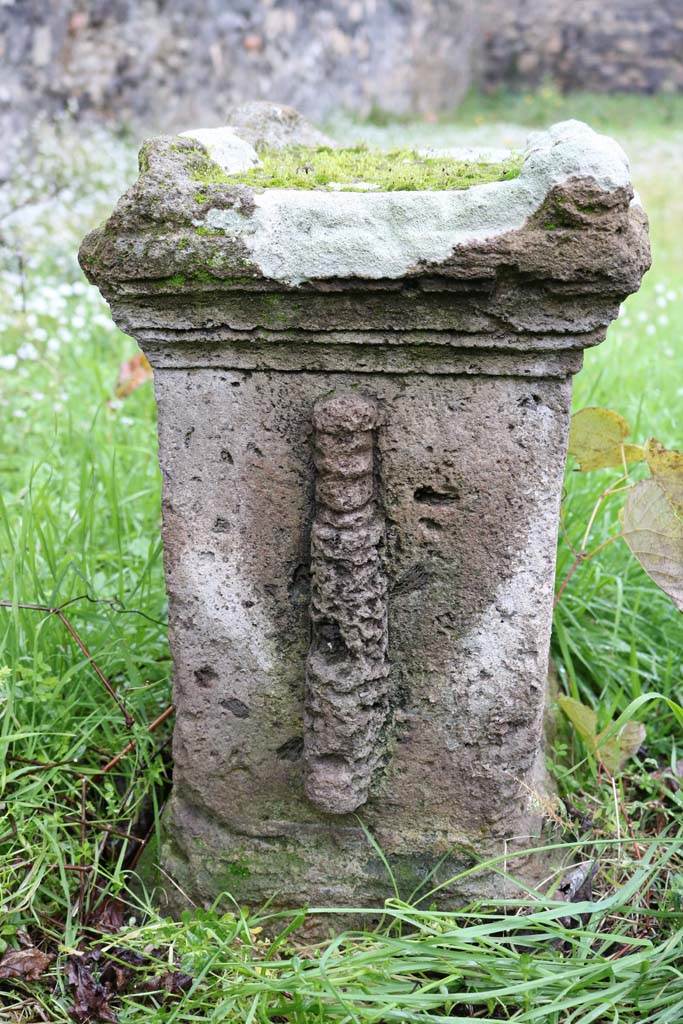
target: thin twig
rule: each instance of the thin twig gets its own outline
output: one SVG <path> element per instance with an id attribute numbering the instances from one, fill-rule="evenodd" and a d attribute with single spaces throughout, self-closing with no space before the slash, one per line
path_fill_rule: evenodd
<path id="1" fill-rule="evenodd" d="M 138 840 L 140 845 L 136 849 L 127 870 L 135 871 L 147 845 L 156 828 L 156 821 L 153 821 L 143 838 Z M 159 808 L 158 817 L 161 818 L 165 805 L 165 803 Z"/>
<path id="2" fill-rule="evenodd" d="M 132 740 L 103 767 L 95 778 L 105 774 L 109 771 L 116 765 L 129 753 L 136 747 L 136 740 Z M 175 707 L 172 703 L 156 718 L 147 726 L 147 732 L 152 733 L 168 719 L 174 713 Z"/>
<path id="3" fill-rule="evenodd" d="M 591 559 L 612 542 L 621 537 L 621 533 L 607 539 L 590 552 L 587 551 L 587 546 L 595 520 L 605 500 L 614 495 L 630 489 L 632 485 L 629 476 L 623 443 L 621 449 L 621 454 L 624 471 L 623 475 L 612 484 L 601 492 L 595 503 L 590 516 L 578 551 L 573 546 L 566 536 L 562 516 L 560 523 L 567 544 L 575 557 L 554 598 L 553 607 L 557 607 L 570 581 L 577 570 L 583 563 Z"/>
<path id="4" fill-rule="evenodd" d="M 87 818 L 87 826 L 98 831 L 103 831 L 112 835 L 123 839 L 139 843 L 143 840 L 129 832 L 125 832 L 112 826 L 102 823 L 95 819 Z M 69 822 L 72 820 L 65 817 L 65 821 Z"/>
<path id="5" fill-rule="evenodd" d="M 577 552 L 574 559 L 555 596 L 553 606 L 557 606 L 574 574 L 577 570 L 585 561 L 589 561 L 610 544 L 624 536 L 620 533 L 608 538 L 590 552 L 582 551 Z"/>
<path id="6" fill-rule="evenodd" d="M 630 483 L 624 484 L 624 478 L 622 477 L 608 488 L 607 488 L 599 495 L 591 514 L 581 544 L 581 550 L 585 550 L 593 526 L 598 513 L 602 505 L 607 498 L 624 490 L 630 489 Z"/>
<path id="7" fill-rule="evenodd" d="M 47 770 L 60 767 L 68 767 L 79 775 L 83 772 L 75 766 L 75 759 L 72 758 L 61 761 L 49 762 L 42 762 L 17 755 L 9 752 L 6 756 L 7 761 L 14 763 L 15 762 L 37 770 Z"/>
<path id="8" fill-rule="evenodd" d="M 116 813 L 114 817 L 119 818 L 124 812 L 128 803 L 135 792 L 137 777 L 140 772 L 140 766 L 138 765 L 135 770 L 131 780 L 126 791 L 123 795 Z M 158 727 L 168 716 L 174 707 L 170 706 L 150 725 L 149 729 Z M 100 843 L 96 857 L 97 861 L 101 860 L 110 837 L 105 831 L 105 835 Z M 150 760 L 153 760 L 161 754 L 167 746 L 171 738 L 169 737 L 155 750 L 151 756 Z M 100 900 L 105 896 L 109 886 L 105 886 L 100 893 Z M 131 836 L 129 837 L 139 842 L 138 837 Z"/>
<path id="9" fill-rule="evenodd" d="M 35 611 L 56 616 L 62 623 L 88 662 L 109 695 L 116 702 L 124 717 L 126 727 L 130 729 L 135 724 L 135 720 L 128 710 L 123 700 L 118 694 L 97 663 L 88 649 L 85 643 L 62 610 L 62 606 L 53 607 L 40 604 L 0 600 L 0 606 L 9 609 L 16 607 L 23 610 Z"/>
<path id="10" fill-rule="evenodd" d="M 134 725 L 134 719 L 128 711 L 123 701 L 116 692 L 107 678 L 94 660 L 87 647 L 64 613 L 58 610 L 55 613 L 63 624 L 87 660 L 109 694 L 119 707 L 124 716 L 125 723 L 128 729 Z"/>
<path id="11" fill-rule="evenodd" d="M 168 627 L 168 622 L 164 620 L 158 619 L 137 608 L 128 608 L 120 601 L 116 598 L 96 598 L 87 593 L 83 593 L 65 601 L 59 606 L 61 610 L 72 604 L 82 601 L 86 601 L 92 604 L 102 604 L 106 605 L 116 612 L 121 614 L 136 615 L 141 617 L 152 623 L 164 627 Z"/>
<path id="12" fill-rule="evenodd" d="M 81 803 L 80 826 L 81 856 L 83 859 L 86 854 L 87 822 L 87 811 L 86 804 L 88 785 L 87 778 L 81 777 Z M 82 926 L 85 920 L 86 914 L 85 906 L 86 884 L 86 870 L 88 866 L 84 864 L 81 867 L 81 871 L 79 879 L 79 920 Z"/>

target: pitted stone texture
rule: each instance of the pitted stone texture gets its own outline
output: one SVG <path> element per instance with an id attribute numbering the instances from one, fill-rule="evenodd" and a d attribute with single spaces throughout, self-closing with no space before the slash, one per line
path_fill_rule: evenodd
<path id="1" fill-rule="evenodd" d="M 402 894 L 408 896 L 442 857 L 447 857 L 437 877 L 445 880 L 477 856 L 534 841 L 520 838 L 539 834 L 546 786 L 539 763 L 552 599 L 554 557 L 570 388 L 566 381 L 400 375 L 372 376 L 372 390 L 385 412 L 376 436 L 385 514 L 391 664 L 398 707 L 387 762 L 360 813 L 396 872 Z M 361 374 L 273 374 L 197 369 L 155 372 L 164 485 L 164 532 L 175 676 L 174 798 L 167 818 L 163 864 L 184 891 L 201 902 L 225 890 L 253 904 L 275 896 L 277 905 L 381 903 L 391 890 L 383 868 L 353 816 L 332 818 L 312 805 L 304 791 L 303 732 L 306 658 L 309 645 L 309 537 L 314 515 L 311 409 L 331 388 L 368 390 L 368 378 Z M 496 892 L 495 877 L 446 886 L 439 898 L 445 905 L 475 891 Z"/>
<path id="2" fill-rule="evenodd" d="M 243 185 L 198 185 L 192 170 L 205 165 L 207 151 L 193 138 L 158 139 L 142 147 L 140 179 L 120 201 L 106 225 L 83 241 L 81 264 L 110 301 L 117 324 L 136 337 L 154 364 L 164 485 L 163 525 L 176 705 L 174 792 L 165 820 L 164 886 L 174 909 L 183 890 L 200 904 L 226 891 L 249 904 L 380 905 L 391 892 L 382 862 L 366 839 L 368 829 L 386 856 L 403 897 L 440 883 L 439 903 L 502 891 L 498 875 L 451 879 L 479 857 L 538 845 L 546 791 L 542 738 L 556 538 L 572 375 L 585 347 L 599 343 L 625 296 L 637 288 L 649 261 L 646 218 L 634 199 L 625 156 L 617 145 L 572 122 L 531 139 L 521 178 L 464 193 L 344 194 L 257 193 Z M 343 672 L 309 658 L 309 696 L 305 685 L 312 631 L 330 621 L 345 639 Z M 343 756 L 314 781 L 318 807 L 305 794 L 310 767 L 325 750 Z M 349 578 L 339 590 L 335 567 L 343 562 Z M 352 413 L 354 430 L 339 433 L 339 423 Z M 523 870 L 530 881 L 539 869 L 534 861 Z M 331 392 L 353 400 L 325 402 Z"/>
<path id="3" fill-rule="evenodd" d="M 355 811 L 367 798 L 372 777 L 382 755 L 388 705 L 387 616 L 387 584 L 380 551 L 384 544 L 384 521 L 376 500 L 374 433 L 382 418 L 377 402 L 364 394 L 346 391 L 326 396 L 318 401 L 313 409 L 316 513 L 311 532 L 311 645 L 307 661 L 304 730 L 305 792 L 318 808 L 334 815 Z"/>
<path id="4" fill-rule="evenodd" d="M 176 291 L 190 290 L 201 280 L 206 290 L 263 279 L 285 286 L 336 280 L 394 280 L 426 273 L 454 275 L 450 268 L 478 256 L 488 278 L 502 265 L 527 262 L 531 241 L 543 246 L 534 267 L 541 280 L 578 275 L 588 282 L 620 285 L 634 262 L 643 273 L 643 213 L 634 203 L 627 158 L 616 142 L 577 121 L 566 121 L 531 136 L 519 178 L 460 190 L 364 193 L 269 189 L 259 192 L 245 186 L 223 183 L 198 186 L 193 174 L 197 155 L 188 139 L 157 139 L 145 144 L 141 153 L 142 177 L 120 201 L 108 223 L 88 236 L 81 249 L 81 261 L 87 275 L 111 295 L 154 293 L 168 279 Z"/>

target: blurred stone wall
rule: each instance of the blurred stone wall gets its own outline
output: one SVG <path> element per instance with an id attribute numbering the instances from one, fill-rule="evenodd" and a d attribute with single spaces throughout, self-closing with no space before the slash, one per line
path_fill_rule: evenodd
<path id="1" fill-rule="evenodd" d="M 272 99 L 293 105 L 315 120 L 334 110 L 345 109 L 367 115 L 374 106 L 396 113 L 423 112 L 457 104 L 470 82 L 470 53 L 474 38 L 476 0 L 87 0 L 0 0 L 0 103 L 7 114 L 12 109 L 18 121 L 37 106 L 51 113 L 67 107 L 79 112 L 93 111 L 115 122 L 139 124 L 159 130 L 218 122 L 229 103 L 246 99 Z"/>
<path id="2" fill-rule="evenodd" d="M 506 0 L 480 0 L 479 9 L 482 30 L 478 60 L 480 84 L 486 88 L 505 84 L 511 86 L 532 86 L 551 79 L 563 90 L 581 88 L 601 92 L 625 91 L 648 93 L 683 90 L 683 0 Z"/>
<path id="3" fill-rule="evenodd" d="M 21 130 L 35 112 L 55 113 L 66 109 L 152 132 L 220 122 L 228 104 L 244 99 L 269 98 L 294 105 L 315 120 L 341 108 L 367 115 L 374 107 L 396 114 L 434 112 L 455 107 L 472 81 L 491 87 L 502 84 L 533 85 L 552 77 L 563 88 L 646 91 L 683 89 L 683 0 L 324 0 L 0 0 L 0 122 L 6 134 Z"/>

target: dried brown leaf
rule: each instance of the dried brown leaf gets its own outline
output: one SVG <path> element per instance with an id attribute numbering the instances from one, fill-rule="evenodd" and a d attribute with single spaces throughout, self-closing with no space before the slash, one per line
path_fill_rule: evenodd
<path id="1" fill-rule="evenodd" d="M 152 367 L 144 353 L 140 352 L 121 364 L 119 371 L 115 395 L 119 398 L 126 397 L 143 384 L 152 379 L 153 375 Z"/>
<path id="2" fill-rule="evenodd" d="M 100 1021 L 106 1024 L 117 1024 L 117 1017 L 109 1002 L 110 998 L 113 993 L 110 987 L 99 982 L 92 971 L 98 965 L 99 955 L 95 953 L 81 956 L 74 955 L 68 958 L 66 970 L 67 981 L 72 989 L 73 1003 L 70 1014 L 78 1024 L 89 1024 L 93 1021 Z"/>
<path id="3" fill-rule="evenodd" d="M 0 960 L 0 980 L 17 979 L 32 981 L 40 977 L 52 961 L 53 957 L 43 952 L 34 946 L 21 949 L 7 949 Z"/>
<path id="4" fill-rule="evenodd" d="M 137 991 L 148 993 L 159 993 L 164 992 L 168 994 L 176 995 L 181 994 L 189 989 L 193 983 L 193 979 L 191 976 L 179 971 L 172 971 L 159 976 L 148 979 Z"/>
<path id="5" fill-rule="evenodd" d="M 119 900 L 110 898 L 105 900 L 97 909 L 90 919 L 90 923 L 92 927 L 104 932 L 115 933 L 119 931 L 123 926 L 125 920 L 126 908 L 124 904 Z"/>

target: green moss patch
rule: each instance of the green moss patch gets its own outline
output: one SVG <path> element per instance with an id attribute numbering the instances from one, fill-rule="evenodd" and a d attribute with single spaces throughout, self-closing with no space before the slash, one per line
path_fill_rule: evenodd
<path id="1" fill-rule="evenodd" d="M 386 152 L 369 149 L 365 146 L 343 149 L 326 147 L 312 148 L 294 146 L 281 149 L 265 149 L 259 152 L 262 165 L 230 176 L 210 160 L 193 161 L 190 172 L 193 179 L 204 184 L 228 183 L 245 184 L 255 188 L 276 188 L 357 191 L 396 191 L 465 189 L 473 185 L 508 180 L 519 176 L 522 164 L 522 156 L 513 155 L 503 163 L 468 161 L 442 156 L 425 156 L 412 149 L 398 149 Z"/>

